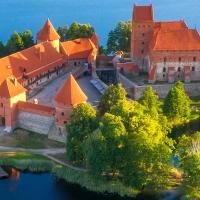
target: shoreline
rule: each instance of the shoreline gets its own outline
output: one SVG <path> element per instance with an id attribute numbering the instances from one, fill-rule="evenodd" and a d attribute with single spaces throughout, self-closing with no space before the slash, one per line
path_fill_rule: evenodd
<path id="1" fill-rule="evenodd" d="M 57 163 L 44 155 L 37 154 L 28 152 L 12 152 L 8 153 L 4 152 L 1 152 L 0 162 L 0 166 L 13 167 L 20 171 L 28 171 L 32 173 L 43 173 L 48 172 L 53 174 L 57 178 L 71 184 L 80 186 L 82 189 L 86 189 L 89 192 L 93 192 L 104 195 L 104 194 L 117 195 L 122 198 L 134 198 L 141 192 L 129 187 L 124 186 L 121 182 L 111 182 L 99 180 L 94 180 L 88 175 L 86 171 L 79 171 Z"/>

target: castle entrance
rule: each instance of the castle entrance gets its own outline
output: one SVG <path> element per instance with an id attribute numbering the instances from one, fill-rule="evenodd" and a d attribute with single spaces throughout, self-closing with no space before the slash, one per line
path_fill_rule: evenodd
<path id="1" fill-rule="evenodd" d="M 5 126 L 5 117 L 0 117 L 0 126 Z"/>

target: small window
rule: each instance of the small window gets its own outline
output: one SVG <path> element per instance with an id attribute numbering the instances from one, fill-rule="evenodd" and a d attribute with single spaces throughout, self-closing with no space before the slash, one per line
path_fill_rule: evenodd
<path id="1" fill-rule="evenodd" d="M 144 45 L 145 43 L 143 40 L 142 44 Z"/>
<path id="2" fill-rule="evenodd" d="M 64 112 L 62 112 L 61 115 L 64 116 Z"/>
<path id="3" fill-rule="evenodd" d="M 181 71 L 181 67 L 178 67 L 178 72 L 180 72 Z"/>
<path id="4" fill-rule="evenodd" d="M 167 75 L 163 74 L 163 78 L 167 77 L 165 76 Z"/>
<path id="5" fill-rule="evenodd" d="M 193 57 L 193 62 L 196 62 L 196 57 Z"/>
<path id="6" fill-rule="evenodd" d="M 193 65 L 192 70 L 193 71 L 195 71 L 195 67 Z"/>
<path id="7" fill-rule="evenodd" d="M 77 62 L 74 62 L 74 66 L 77 66 Z"/>
<path id="8" fill-rule="evenodd" d="M 181 57 L 179 57 L 179 62 L 181 62 Z"/>
<path id="9" fill-rule="evenodd" d="M 144 50 L 141 50 L 141 54 L 145 53 L 144 52 Z"/>
<path id="10" fill-rule="evenodd" d="M 145 33 L 142 33 L 143 38 L 145 35 Z"/>
<path id="11" fill-rule="evenodd" d="M 164 63 L 168 62 L 167 61 L 167 58 L 165 56 L 164 58 Z"/>
<path id="12" fill-rule="evenodd" d="M 163 72 L 166 72 L 166 67 L 164 67 L 163 70 Z"/>
<path id="13" fill-rule="evenodd" d="M 1 103 L 1 107 L 3 107 L 3 103 Z"/>
<path id="14" fill-rule="evenodd" d="M 64 121 L 64 124 L 67 124 L 67 121 Z"/>

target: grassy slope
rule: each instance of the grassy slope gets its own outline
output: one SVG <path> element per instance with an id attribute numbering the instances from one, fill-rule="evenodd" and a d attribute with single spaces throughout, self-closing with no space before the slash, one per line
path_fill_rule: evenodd
<path id="1" fill-rule="evenodd" d="M 48 139 L 46 135 L 43 135 L 27 131 L 20 129 L 16 129 L 13 134 L 10 134 L 3 136 L 0 137 L 0 145 L 5 146 L 13 147 L 26 148 L 38 149 L 55 148 L 61 148 L 65 147 L 65 144 L 51 140 Z"/>

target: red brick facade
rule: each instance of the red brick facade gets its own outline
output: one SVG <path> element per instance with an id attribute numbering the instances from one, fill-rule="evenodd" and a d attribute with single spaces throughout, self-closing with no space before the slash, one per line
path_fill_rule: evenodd
<path id="1" fill-rule="evenodd" d="M 189 29 L 184 21 L 162 22 L 155 22 L 153 16 L 154 14 L 152 5 L 148 6 L 135 6 L 134 7 L 132 24 L 133 28 L 131 40 L 131 53 L 132 59 L 139 67 L 140 71 L 149 72 L 149 82 L 162 81 L 175 82 L 173 81 L 182 80 L 186 82 L 195 81 L 200 81 L 200 36 L 197 30 L 193 29 Z"/>

